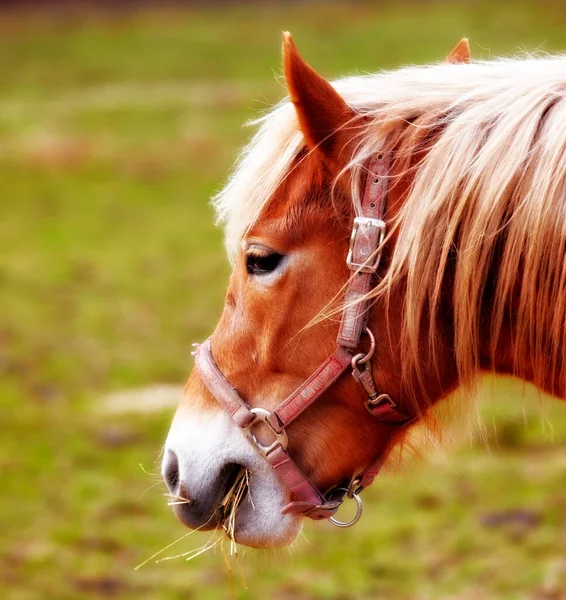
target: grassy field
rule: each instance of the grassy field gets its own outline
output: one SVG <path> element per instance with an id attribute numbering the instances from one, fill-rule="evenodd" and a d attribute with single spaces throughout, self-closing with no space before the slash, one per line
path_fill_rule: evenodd
<path id="1" fill-rule="evenodd" d="M 190 342 L 204 338 L 219 317 L 228 271 L 219 231 L 213 227 L 208 198 L 219 188 L 248 132 L 240 126 L 284 94 L 279 76 L 280 30 L 290 29 L 304 54 L 327 77 L 441 59 L 464 34 L 470 36 L 473 55 L 512 54 L 523 49 L 566 50 L 566 5 L 561 2 L 483 2 L 351 4 L 145 12 L 132 15 L 0 15 L 0 597 L 9 600 L 58 600 L 91 598 L 212 600 L 230 598 L 229 577 L 220 553 L 204 555 L 189 563 L 180 559 L 133 568 L 184 533 L 166 505 L 156 463 L 173 410 L 147 413 L 107 411 L 101 403 L 106 394 L 159 383 L 182 384 L 191 368 Z M 245 553 L 241 560 L 249 590 L 236 580 L 237 598 L 286 600 L 351 599 L 566 599 L 566 412 L 562 404 L 548 402 L 546 421 L 534 396 L 512 382 L 497 381 L 493 400 L 482 404 L 489 450 L 479 437 L 455 433 L 456 443 L 442 455 L 408 466 L 404 474 L 385 476 L 366 496 L 366 513 L 359 527 L 342 532 L 324 524 L 308 524 L 304 537 L 289 554 Z M 165 556 L 199 547 L 208 537 L 197 533 L 174 546 Z"/>

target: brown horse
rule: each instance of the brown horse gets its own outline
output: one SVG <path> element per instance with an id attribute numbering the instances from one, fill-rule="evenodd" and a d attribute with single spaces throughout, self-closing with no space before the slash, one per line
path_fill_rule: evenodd
<path id="1" fill-rule="evenodd" d="M 355 499 L 393 449 L 404 440 L 412 422 L 434 426 L 431 409 L 459 385 L 471 387 L 481 371 L 511 373 L 560 398 L 566 397 L 566 357 L 562 350 L 566 333 L 566 58 L 555 57 L 470 61 L 468 43 L 463 40 L 443 63 L 327 82 L 302 60 L 289 34 L 283 35 L 283 63 L 289 98 L 261 120 L 259 130 L 243 153 L 230 180 L 215 202 L 219 217 L 225 224 L 227 249 L 234 266 L 223 314 L 210 340 L 202 346 L 167 439 L 162 472 L 172 494 L 182 499 L 175 507 L 176 516 L 189 527 L 220 528 L 226 514 L 218 507 L 235 477 L 243 468 L 250 474 L 247 497 L 236 507 L 235 540 L 259 548 L 286 545 L 296 538 L 304 516 L 330 518 L 345 494 Z"/>

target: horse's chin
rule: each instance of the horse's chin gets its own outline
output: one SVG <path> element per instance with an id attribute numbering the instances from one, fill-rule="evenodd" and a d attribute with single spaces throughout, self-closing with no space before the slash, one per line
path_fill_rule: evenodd
<path id="1" fill-rule="evenodd" d="M 279 520 L 279 522 L 269 524 L 258 522 L 255 516 L 251 519 L 239 513 L 236 520 L 234 535 L 234 539 L 236 543 L 254 548 L 267 549 L 283 548 L 292 544 L 296 539 L 301 531 L 302 527 L 300 519 L 296 518 L 287 522 L 281 522 L 284 520 Z"/>
<path id="2" fill-rule="evenodd" d="M 285 488 L 272 474 L 256 473 L 250 479 L 250 489 L 236 513 L 233 536 L 235 541 L 240 544 L 256 548 L 279 548 L 287 546 L 293 543 L 301 531 L 303 518 L 295 514 L 281 514 L 281 510 L 288 501 Z"/>

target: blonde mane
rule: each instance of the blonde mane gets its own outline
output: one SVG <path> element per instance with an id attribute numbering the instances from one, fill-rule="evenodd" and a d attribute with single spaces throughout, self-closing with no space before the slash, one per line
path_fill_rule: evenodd
<path id="1" fill-rule="evenodd" d="M 497 283 L 491 294 L 491 327 L 492 353 L 510 309 L 514 311 L 513 363 L 529 364 L 538 385 L 550 367 L 566 390 L 566 353 L 561 352 L 566 336 L 566 56 L 472 62 L 468 64 L 436 64 L 338 80 L 332 84 L 352 108 L 368 118 L 351 162 L 353 206 L 358 206 L 360 165 L 383 146 L 384 140 L 398 133 L 397 142 L 409 153 L 409 141 L 433 139 L 423 160 L 412 167 L 412 186 L 394 225 L 398 237 L 389 268 L 371 295 L 384 295 L 402 279 L 407 282 L 402 344 L 409 365 L 419 369 L 419 327 L 426 310 L 435 315 L 439 309 L 441 286 L 450 265 L 453 272 L 454 348 L 462 383 L 470 382 L 480 366 L 479 321 L 487 277 L 497 259 Z M 260 128 L 243 152 L 228 183 L 214 201 L 219 220 L 225 225 L 227 249 L 232 256 L 247 231 L 288 173 L 304 142 L 291 104 L 286 100 L 258 121 Z"/>

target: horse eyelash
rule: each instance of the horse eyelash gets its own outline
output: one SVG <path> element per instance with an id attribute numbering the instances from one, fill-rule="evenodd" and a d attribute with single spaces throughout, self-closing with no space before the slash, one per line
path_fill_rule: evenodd
<path id="1" fill-rule="evenodd" d="M 283 254 L 276 250 L 268 247 L 257 244 L 250 244 L 246 249 L 245 254 L 246 258 L 250 256 L 254 257 L 263 258 L 267 257 L 273 254 Z"/>
<path id="2" fill-rule="evenodd" d="M 275 271 L 279 266 L 284 258 L 284 255 L 275 251 L 271 251 L 267 250 L 266 252 L 246 252 L 246 270 L 251 275 L 266 275 Z M 255 271 L 249 264 L 250 259 L 267 260 L 272 260 L 274 263 L 264 270 L 262 269 Z"/>

